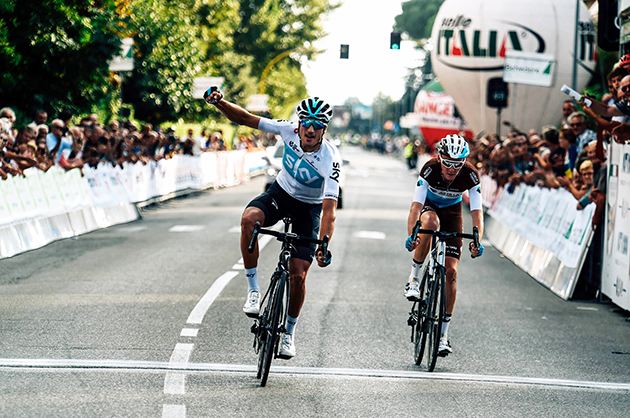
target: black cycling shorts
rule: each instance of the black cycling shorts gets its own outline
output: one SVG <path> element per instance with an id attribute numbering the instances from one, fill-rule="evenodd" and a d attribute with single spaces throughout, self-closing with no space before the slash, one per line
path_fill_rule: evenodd
<path id="1" fill-rule="evenodd" d="M 421 214 L 427 211 L 432 211 L 437 214 L 440 224 L 440 230 L 446 232 L 462 232 L 463 224 L 461 201 L 455 204 L 446 207 L 440 208 L 427 198 L 423 207 Z M 455 258 L 459 260 L 461 256 L 462 238 L 449 238 L 445 240 L 446 244 L 446 256 Z"/>
<path id="2" fill-rule="evenodd" d="M 270 188 L 254 199 L 246 207 L 255 207 L 261 209 L 265 216 L 263 227 L 268 227 L 273 225 L 288 215 L 291 215 L 292 223 L 292 232 L 301 236 L 309 236 L 315 239 L 319 238 L 322 204 L 312 204 L 303 202 L 296 199 L 291 196 L 279 186 L 275 181 Z M 313 243 L 310 244 L 299 241 L 295 244 L 295 251 L 292 252 L 292 257 L 312 262 L 317 246 Z"/>

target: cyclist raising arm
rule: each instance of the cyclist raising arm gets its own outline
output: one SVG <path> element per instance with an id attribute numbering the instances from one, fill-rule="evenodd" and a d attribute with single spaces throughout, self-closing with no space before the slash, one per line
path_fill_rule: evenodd
<path id="1" fill-rule="evenodd" d="M 326 235 L 332 239 L 335 223 L 341 161 L 338 149 L 323 137 L 332 118 L 332 106 L 317 97 L 305 98 L 295 109 L 300 120 L 297 125 L 288 121 L 268 119 L 254 115 L 240 107 L 223 99 L 223 94 L 214 86 L 208 90 L 205 98 L 207 102 L 213 104 L 232 122 L 281 136 L 284 143 L 283 167 L 274 183 L 268 190 L 252 200 L 244 210 L 241 221 L 241 238 L 240 243 L 249 290 L 243 310 L 249 317 L 257 317 L 260 309 L 260 295 L 258 281 L 257 263 L 259 253 L 257 244 L 253 253 L 249 253 L 248 248 L 255 223 L 259 222 L 263 227 L 271 226 L 290 213 L 293 221 L 293 232 L 299 235 L 322 239 Z M 315 255 L 319 266 L 324 267 L 331 263 L 331 255 L 326 260 L 320 248 L 316 249 L 314 244 L 305 244 L 298 242 L 290 260 L 290 297 L 286 329 L 278 356 L 287 359 L 295 357 L 294 331 L 305 297 L 305 282 L 306 276 Z"/>
<path id="2" fill-rule="evenodd" d="M 458 135 L 447 135 L 437 145 L 438 156 L 427 162 L 420 172 L 408 218 L 408 237 L 405 245 L 408 251 L 414 251 L 411 273 L 405 289 L 405 295 L 411 302 L 420 298 L 418 277 L 420 277 L 423 262 L 430 249 L 430 236 L 420 236 L 414 240 L 411 235 L 416 222 L 420 217 L 423 229 L 439 230 L 446 232 L 462 232 L 462 212 L 461 205 L 462 195 L 467 189 L 469 193 L 472 222 L 479 230 L 479 241 L 483 235 L 483 216 L 480 183 L 478 174 L 475 168 L 465 160 L 470 152 L 468 143 Z M 445 262 L 446 272 L 446 316 L 443 322 L 438 352 L 441 357 L 453 352 L 447 335 L 456 297 L 456 288 L 457 270 L 461 254 L 462 238 L 451 238 L 446 241 L 447 245 Z M 483 255 L 483 247 L 480 243 L 477 249 L 471 241 L 469 249 L 473 258 Z"/>

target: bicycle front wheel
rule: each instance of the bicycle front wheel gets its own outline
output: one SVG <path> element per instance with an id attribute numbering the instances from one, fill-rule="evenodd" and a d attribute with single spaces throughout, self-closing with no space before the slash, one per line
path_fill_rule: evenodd
<path id="1" fill-rule="evenodd" d="M 429 320 L 428 334 L 427 362 L 428 372 L 434 371 L 436 363 L 443 320 L 446 308 L 446 304 L 444 288 L 445 284 L 445 270 L 443 266 L 436 269 L 436 276 L 433 285 L 431 301 L 429 302 L 427 322 Z"/>
<path id="2" fill-rule="evenodd" d="M 427 316 L 427 304 L 425 298 L 426 291 L 429 275 L 429 271 L 426 269 L 420 284 L 419 293 L 420 297 L 420 301 L 415 304 L 417 310 L 415 313 L 417 319 L 414 330 L 414 360 L 416 365 L 420 365 L 422 361 L 424 354 L 426 342 L 426 334 L 423 329 Z"/>
<path id="3" fill-rule="evenodd" d="M 288 273 L 282 272 L 276 283 L 275 289 L 270 293 L 270 302 L 271 306 L 269 312 L 269 321 L 266 328 L 267 334 L 266 344 L 263 348 L 264 354 L 263 353 L 262 366 L 261 387 L 265 386 L 267 381 L 272 360 L 275 355 L 279 339 L 278 331 L 280 319 L 282 316 L 284 290 L 286 282 L 288 278 Z"/>

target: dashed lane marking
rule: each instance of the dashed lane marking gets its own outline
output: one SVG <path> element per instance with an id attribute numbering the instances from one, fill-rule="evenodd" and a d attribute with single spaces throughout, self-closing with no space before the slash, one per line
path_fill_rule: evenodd
<path id="1" fill-rule="evenodd" d="M 171 405 L 163 404 L 162 418 L 186 418 L 186 405 Z"/>
<path id="2" fill-rule="evenodd" d="M 205 225 L 175 225 L 169 229 L 169 232 L 197 232 L 202 230 L 205 229 Z"/>
<path id="3" fill-rule="evenodd" d="M 221 292 L 238 273 L 237 271 L 228 271 L 218 278 L 215 281 L 210 288 L 197 304 L 190 314 L 187 321 L 188 324 L 201 324 L 206 312 Z"/>
<path id="4" fill-rule="evenodd" d="M 175 372 L 169 372 L 165 374 L 164 393 L 167 394 L 185 394 L 185 386 L 186 374 L 180 370 Z M 193 344 L 181 343 L 177 343 L 168 364 L 184 364 L 188 363 L 191 354 L 194 346 Z"/>
<path id="5" fill-rule="evenodd" d="M 570 388 L 630 392 L 630 383 L 620 383 L 540 378 L 509 376 L 462 374 L 414 371 L 369 369 L 331 368 L 272 366 L 270 372 L 280 375 L 363 378 L 364 379 L 389 379 L 436 380 L 468 383 L 472 382 L 498 384 L 514 384 L 558 388 Z M 45 369 L 50 371 L 71 370 L 118 370 L 142 372 L 154 371 L 178 372 L 182 374 L 200 372 L 248 373 L 256 374 L 256 365 L 251 365 L 175 362 L 158 362 L 123 360 L 90 360 L 68 359 L 0 359 L 0 369 Z"/>
<path id="6" fill-rule="evenodd" d="M 185 337 L 197 337 L 199 329 L 187 328 L 183 328 L 180 334 L 180 336 Z"/>
<path id="7" fill-rule="evenodd" d="M 373 239 L 382 240 L 386 239 L 386 235 L 384 232 L 376 231 L 358 231 L 354 233 L 354 237 L 368 239 Z"/>
<path id="8" fill-rule="evenodd" d="M 143 226 L 133 226 L 121 227 L 114 231 L 125 233 L 135 233 L 143 231 L 148 229 L 149 228 L 145 225 Z"/>

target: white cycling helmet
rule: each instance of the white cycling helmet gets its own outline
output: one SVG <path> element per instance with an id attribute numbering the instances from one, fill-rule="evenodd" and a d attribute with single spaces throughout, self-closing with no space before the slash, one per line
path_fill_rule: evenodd
<path id="1" fill-rule="evenodd" d="M 328 125 L 332 119 L 333 113 L 332 107 L 326 102 L 318 97 L 309 97 L 309 98 L 302 100 L 296 108 L 296 112 L 299 119 L 313 119 Z"/>
<path id="2" fill-rule="evenodd" d="M 447 135 L 446 137 L 442 138 L 436 147 L 437 152 L 440 154 L 450 158 L 454 158 L 458 159 L 465 158 L 470 154 L 470 148 L 468 144 L 464 138 L 458 135 Z"/>

